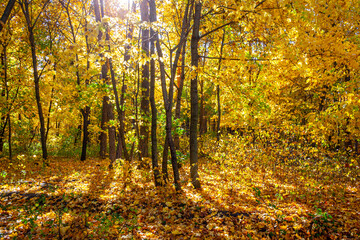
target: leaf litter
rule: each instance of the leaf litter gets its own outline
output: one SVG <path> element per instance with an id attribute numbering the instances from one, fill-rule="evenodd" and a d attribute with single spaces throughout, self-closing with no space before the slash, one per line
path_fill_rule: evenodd
<path id="1" fill-rule="evenodd" d="M 21 157 L 11 163 L 7 159 L 2 159 L 2 179 L 0 187 L 0 239 L 244 239 L 360 239 L 360 219 L 359 168 L 358 161 L 354 161 L 350 170 L 343 165 L 338 168 L 332 166 L 342 163 L 325 157 L 325 153 L 315 161 L 308 160 L 293 164 L 290 157 L 284 161 L 275 157 L 278 150 L 274 147 L 256 147 L 244 144 L 239 139 L 230 137 L 219 143 L 211 143 L 201 149 L 200 170 L 202 190 L 194 190 L 189 179 L 189 166 L 185 164 L 181 170 L 182 192 L 176 192 L 171 185 L 155 188 L 153 181 L 153 175 L 151 169 L 139 169 L 132 167 L 127 175 L 124 161 L 118 160 L 114 170 L 108 171 L 109 160 L 91 159 L 84 162 L 69 158 L 51 158 L 47 167 L 35 159 Z"/>

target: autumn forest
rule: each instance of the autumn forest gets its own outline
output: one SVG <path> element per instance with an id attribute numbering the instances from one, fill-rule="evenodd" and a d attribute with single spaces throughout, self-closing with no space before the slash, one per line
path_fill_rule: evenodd
<path id="1" fill-rule="evenodd" d="M 360 2 L 355 0 L 81 0 L 0 0 L 0 239 L 360 239 Z"/>

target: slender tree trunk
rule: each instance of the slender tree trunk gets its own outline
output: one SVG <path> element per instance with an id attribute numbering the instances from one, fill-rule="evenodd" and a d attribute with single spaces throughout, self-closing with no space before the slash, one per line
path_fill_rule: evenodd
<path id="1" fill-rule="evenodd" d="M 88 127 L 89 123 L 90 107 L 86 106 L 83 110 L 82 108 L 81 111 L 83 118 L 83 134 L 82 149 L 81 156 L 80 160 L 83 161 L 87 160 L 86 159 L 87 147 L 88 143 L 89 135 Z"/>
<path id="2" fill-rule="evenodd" d="M 50 116 L 52 108 L 52 101 L 54 92 L 54 88 L 52 88 L 50 100 L 49 105 L 47 120 L 47 124 L 45 138 L 47 142 L 48 136 L 48 135 L 50 128 Z M 55 76 L 54 77 L 55 79 Z"/>
<path id="3" fill-rule="evenodd" d="M 85 106 L 84 108 L 80 110 L 83 118 L 83 130 L 82 149 L 80 161 L 86 161 L 87 149 L 89 142 L 89 132 L 88 127 L 90 123 L 90 118 L 89 120 L 90 114 L 90 108 L 89 106 Z M 85 36 L 85 38 L 87 53 L 90 53 L 90 49 L 89 45 L 88 36 Z M 86 69 L 89 70 L 90 66 L 90 62 L 88 58 L 87 61 L 87 65 Z M 89 79 L 86 78 L 85 81 L 85 85 L 88 86 L 89 84 Z M 77 72 L 78 83 L 80 84 L 80 79 L 79 72 Z M 87 20 L 85 23 L 85 32 L 87 32 Z M 78 58 L 77 54 L 76 57 Z"/>
<path id="4" fill-rule="evenodd" d="M 4 139 L 6 123 L 5 122 L 5 116 L 1 118 L 1 123 L 2 123 L 0 131 L 0 153 L 4 152 L 3 151 Z"/>
<path id="5" fill-rule="evenodd" d="M 122 152 L 124 156 L 127 161 L 130 161 L 128 154 L 125 140 L 124 119 L 124 112 L 123 108 L 124 102 L 124 96 L 126 89 L 125 91 L 126 88 L 124 80 L 125 76 L 123 76 L 123 84 L 121 96 L 121 97 L 120 101 L 119 98 L 117 90 L 115 76 L 111 59 L 110 60 L 110 66 L 111 78 L 115 99 L 116 107 L 118 115 L 119 127 L 118 132 L 119 130 L 118 143 L 117 149 L 115 154 L 115 158 L 117 158 L 121 157 Z"/>
<path id="6" fill-rule="evenodd" d="M 100 156 L 101 158 L 105 158 L 106 157 L 107 147 L 107 138 L 106 125 L 108 121 L 107 116 L 107 98 L 105 97 L 103 97 L 102 108 L 101 126 L 100 141 Z"/>
<path id="7" fill-rule="evenodd" d="M 179 42 L 176 48 L 170 50 L 170 55 L 171 57 L 173 51 L 176 50 L 174 61 L 171 65 L 171 74 L 170 79 L 168 99 L 169 103 L 164 104 L 169 107 L 170 111 L 166 115 L 167 122 L 166 123 L 166 129 L 170 128 L 170 134 L 172 127 L 172 114 L 171 109 L 172 111 L 173 96 L 175 81 L 177 70 L 179 60 L 182 52 L 185 52 L 186 41 L 187 35 L 187 31 L 189 27 L 190 20 L 188 18 L 189 13 L 190 1 L 188 1 L 186 5 L 182 22 L 182 28 Z M 164 172 L 167 168 L 165 170 L 165 164 L 167 164 L 168 149 L 172 150 L 171 149 L 172 143 L 167 139 L 169 135 L 166 135 L 166 139 L 164 145 L 163 158 L 163 162 Z M 176 133 L 174 143 L 175 150 L 174 151 L 176 156 L 176 150 L 180 148 L 179 138 Z M 167 176 L 167 171 L 165 175 L 163 172 L 164 177 Z M 170 57 L 170 62 L 173 59 Z M 180 102 L 181 100 L 181 94 L 180 96 Z M 179 113 L 180 118 L 180 112 Z M 182 83 L 183 85 L 183 80 Z M 168 125 L 169 122 L 169 127 Z"/>
<path id="8" fill-rule="evenodd" d="M 162 50 L 160 44 L 157 31 L 156 33 L 155 31 L 154 36 L 156 43 L 156 47 L 158 55 L 159 62 L 160 68 L 160 75 L 164 104 L 166 112 L 166 134 L 170 149 L 171 157 L 171 161 L 173 169 L 174 179 L 174 184 L 177 191 L 181 191 L 180 178 L 177 160 L 176 151 L 171 131 L 172 123 L 171 111 L 172 107 L 172 92 L 171 92 L 173 81 L 170 81 L 169 92 L 169 98 L 166 87 L 165 70 L 164 62 L 162 62 L 163 56 Z M 150 10 L 154 15 L 156 20 L 156 7 L 155 0 L 150 0 Z"/>
<path id="9" fill-rule="evenodd" d="M 80 160 L 85 161 L 86 160 L 87 148 L 89 140 L 89 136 L 88 127 L 89 123 L 90 107 L 86 106 L 84 108 L 80 109 L 81 114 L 83 123 L 82 131 L 83 133 L 82 144 L 82 148 Z M 66 4 L 66 6 L 64 2 L 61 2 L 62 6 L 65 8 L 73 40 L 73 44 L 77 42 L 75 32 L 70 15 L 69 7 L 70 1 Z M 81 84 L 80 78 L 80 74 L 78 68 L 76 68 L 76 73 L 77 85 L 80 86 Z M 90 50 L 89 49 L 88 36 L 85 36 L 85 38 L 87 53 L 89 54 Z M 76 62 L 79 62 L 79 58 L 77 53 L 75 56 Z M 89 60 L 87 60 L 87 70 L 89 69 L 90 65 Z M 87 22 L 85 19 L 85 32 L 87 32 Z M 88 79 L 85 80 L 86 87 L 89 83 Z M 81 126 L 80 129 L 81 131 Z"/>
<path id="10" fill-rule="evenodd" d="M 4 98 L 5 96 L 5 92 L 7 88 L 7 73 L 6 54 L 6 45 L 3 46 L 3 51 L 1 54 L 1 67 L 3 68 L 4 84 L 4 88 L 2 88 L 1 93 L 1 97 Z M 5 116 L 6 115 L 2 115 L 0 125 L 1 123 L 0 136 L 0 152 L 3 152 L 4 139 L 5 135 L 5 131 L 8 120 Z"/>
<path id="11" fill-rule="evenodd" d="M 117 158 L 121 158 L 123 155 L 127 161 L 131 161 L 131 158 L 127 150 L 125 138 L 125 129 L 124 125 L 125 117 L 125 112 L 124 108 L 125 100 L 125 95 L 127 87 L 125 83 L 125 72 L 123 72 L 122 79 L 122 84 L 120 102 L 119 100 L 114 73 L 114 72 L 115 71 L 111 70 L 111 75 L 116 104 L 117 111 L 118 115 L 119 126 L 118 131 L 119 132 L 118 137 L 118 143 L 116 155 Z M 124 58 L 125 62 L 129 61 L 130 57 L 129 52 L 130 48 L 130 44 L 126 44 L 125 47 L 125 51 Z M 133 29 L 132 25 L 127 24 L 128 30 L 127 35 L 127 39 L 132 39 Z M 135 12 L 135 3 L 133 3 L 132 12 Z M 112 64 L 111 60 L 110 63 L 110 68 L 113 69 Z M 127 66 L 126 69 L 128 68 Z"/>
<path id="12" fill-rule="evenodd" d="M 11 135 L 12 137 L 11 121 L 11 117 L 9 113 L 8 112 L 8 117 L 7 115 L 8 121 L 8 137 L 9 153 L 9 158 L 11 161 L 12 157 L 12 142 Z"/>
<path id="13" fill-rule="evenodd" d="M 116 130 L 115 126 L 110 125 L 109 127 L 108 125 L 109 141 L 109 156 L 110 162 L 109 169 L 113 169 L 113 165 L 116 159 Z M 111 103 L 108 104 L 108 109 L 107 114 L 108 114 L 107 118 L 113 120 L 114 118 L 113 107 Z"/>
<path id="14" fill-rule="evenodd" d="M 197 126 L 199 117 L 198 96 L 198 79 L 197 74 L 191 80 L 191 89 L 190 93 L 191 99 L 191 110 L 190 133 L 190 171 L 191 179 L 193 186 L 197 189 L 201 188 L 198 171 L 198 151 L 197 130 Z M 201 10 L 202 6 L 201 2 L 196 0 L 195 5 L 194 20 L 193 31 L 191 41 L 191 66 L 197 70 L 199 60 L 198 47 L 199 42 L 200 38 L 199 32 L 201 15 Z"/>
<path id="15" fill-rule="evenodd" d="M 99 137 L 100 143 L 100 151 L 99 153 L 100 157 L 104 158 L 106 157 L 107 143 L 107 138 L 106 129 L 107 131 L 106 125 L 108 121 L 107 116 L 107 100 L 105 95 L 103 99 L 101 119 L 101 132 Z M 102 14 L 101 16 L 100 8 L 98 0 L 93 0 L 94 6 L 95 18 L 96 22 L 101 22 Z M 105 79 L 106 77 L 107 71 L 105 63 L 102 67 L 101 72 L 101 79 Z M 99 31 L 98 37 L 98 41 L 99 43 L 102 37 L 102 33 L 103 32 Z"/>
<path id="16" fill-rule="evenodd" d="M 36 51 L 36 47 L 33 29 L 34 31 L 34 26 L 31 22 L 31 20 L 29 8 L 29 4 L 28 0 L 24 0 L 24 2 L 21 2 L 21 7 L 23 12 L 25 16 L 26 21 L 29 35 L 29 39 L 31 50 L 33 69 L 34 82 L 36 102 L 37 103 L 38 113 L 40 124 L 40 131 L 42 151 L 42 155 L 44 159 L 47 159 L 48 155 L 47 151 L 46 138 L 45 121 L 44 119 L 42 107 L 40 93 L 40 85 L 39 87 L 40 78 L 38 72 L 38 65 Z"/>
<path id="17" fill-rule="evenodd" d="M 202 136 L 205 132 L 205 128 L 204 124 L 205 114 L 204 97 L 204 82 L 201 78 L 200 83 L 200 107 L 199 124 L 199 136 Z"/>
<path id="18" fill-rule="evenodd" d="M 207 132 L 207 122 L 205 104 L 204 83 L 204 81 L 202 78 L 200 81 L 200 104 L 199 129 L 199 137 Z M 203 55 L 206 56 L 207 54 L 207 40 L 205 43 L 205 47 Z M 206 59 L 204 57 L 202 60 L 202 67 L 205 68 Z M 199 61 L 201 62 L 200 59 Z"/>
<path id="19" fill-rule="evenodd" d="M 120 139 L 119 145 L 121 145 L 121 148 L 124 156 L 127 161 L 131 161 L 132 156 L 131 154 L 129 155 L 127 150 L 125 138 L 125 126 L 124 128 L 125 112 L 124 108 L 125 100 L 125 95 L 127 86 L 125 84 L 125 75 L 123 75 L 122 90 L 121 94 L 120 103 L 119 107 L 117 107 L 119 110 L 118 114 L 119 120 L 119 141 Z"/>
<path id="20" fill-rule="evenodd" d="M 186 47 L 186 41 L 185 41 L 182 47 L 182 54 L 181 63 L 182 61 L 180 77 L 178 84 L 178 88 L 176 100 L 175 115 L 174 119 L 180 119 L 181 117 L 181 102 L 183 89 L 185 78 L 185 63 L 186 51 L 185 53 Z M 177 150 L 180 150 L 180 143 L 179 134 L 177 133 L 175 133 L 174 138 L 174 143 L 175 145 Z"/>
<path id="21" fill-rule="evenodd" d="M 168 181 L 168 152 L 169 146 L 168 141 L 166 136 L 165 139 L 165 140 L 163 152 L 162 167 L 162 174 L 164 183 L 167 183 Z"/>
<path id="22" fill-rule="evenodd" d="M 218 119 L 217 122 L 216 131 L 217 141 L 221 140 L 220 139 L 220 132 L 221 114 L 221 110 L 220 93 L 220 84 L 218 83 L 216 87 L 217 103 L 217 115 Z M 221 68 L 221 63 L 223 51 L 225 36 L 225 30 L 223 30 L 223 34 L 220 51 L 220 55 L 218 68 L 218 72 L 220 72 Z"/>
<path id="23" fill-rule="evenodd" d="M 102 118 L 101 125 L 102 131 L 100 137 L 100 156 L 104 158 L 106 156 L 107 148 L 107 139 L 106 130 L 108 131 L 109 143 L 109 153 L 110 163 L 109 168 L 111 168 L 114 161 L 116 157 L 116 151 L 115 126 L 109 126 L 109 121 L 114 119 L 113 108 L 112 104 L 108 95 L 103 97 Z M 97 22 L 101 22 L 101 18 L 104 17 L 104 4 L 102 0 L 100 0 L 100 9 L 99 4 L 97 0 L 94 0 L 94 5 L 95 17 Z M 108 65 L 110 65 L 109 59 L 107 58 L 105 63 L 102 65 L 101 74 L 101 79 L 105 82 L 103 83 L 109 84 L 108 75 Z M 110 40 L 108 32 L 108 26 L 106 26 L 106 41 Z M 103 34 L 99 30 L 98 42 L 100 42 Z M 102 54 L 99 55 L 102 57 Z M 110 49 L 107 50 L 110 51 Z"/>
<path id="24" fill-rule="evenodd" d="M 221 115 L 221 110 L 220 93 L 220 88 L 219 83 L 216 87 L 217 101 L 217 116 L 218 118 L 216 128 L 216 132 L 217 140 L 219 143 L 220 139 L 220 131 Z"/>
<path id="25" fill-rule="evenodd" d="M 151 147 L 152 167 L 154 175 L 154 181 L 156 186 L 162 185 L 161 183 L 160 172 L 158 163 L 157 140 L 157 113 L 155 97 L 155 75 L 156 71 L 155 66 L 155 60 L 152 58 L 150 62 L 150 68 L 151 72 L 150 79 L 150 93 L 151 115 Z M 150 48 L 150 52 L 151 56 L 155 54 L 155 31 L 150 27 L 150 35 L 151 39 Z M 154 7 L 150 7 L 150 23 L 156 22 L 156 13 Z"/>
<path id="26" fill-rule="evenodd" d="M 176 53 L 175 55 L 174 62 L 172 65 L 171 73 L 171 77 L 169 91 L 169 100 L 172 101 L 173 99 L 173 88 L 176 76 L 178 65 L 181 55 L 182 55 L 181 63 L 182 63 L 180 74 L 180 78 L 178 84 L 178 89 L 176 101 L 175 119 L 180 119 L 181 101 L 181 97 L 185 75 L 184 73 L 185 69 L 185 53 L 187 34 L 190 27 L 190 20 L 188 16 L 192 14 L 189 13 L 191 2 L 192 1 L 188 0 L 186 4 L 184 13 L 182 21 L 182 27 L 180 35 L 180 39 L 176 49 Z M 174 143 L 177 150 L 181 149 L 180 148 L 179 137 L 177 133 L 175 133 L 174 138 Z"/>
<path id="27" fill-rule="evenodd" d="M 139 148 L 142 157 L 148 157 L 149 155 L 148 149 L 149 135 L 149 62 L 147 61 L 142 67 L 141 95 L 141 117 L 142 123 L 140 126 L 140 137 Z M 145 57 L 149 57 L 149 40 L 150 38 L 149 33 L 149 29 L 146 27 L 142 27 L 142 50 Z M 143 0 L 140 2 L 141 22 L 149 22 L 149 13 L 148 0 Z M 144 164 L 141 161 L 140 165 Z"/>

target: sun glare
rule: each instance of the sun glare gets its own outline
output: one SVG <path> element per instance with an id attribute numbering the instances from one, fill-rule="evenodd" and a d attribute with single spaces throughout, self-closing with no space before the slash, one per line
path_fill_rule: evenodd
<path id="1" fill-rule="evenodd" d="M 118 7 L 125 8 L 127 9 L 130 5 L 132 1 L 133 0 L 114 0 L 114 2 L 118 4 Z"/>

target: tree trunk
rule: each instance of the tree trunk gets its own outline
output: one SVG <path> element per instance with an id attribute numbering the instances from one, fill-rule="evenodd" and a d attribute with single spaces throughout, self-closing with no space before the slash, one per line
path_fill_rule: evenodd
<path id="1" fill-rule="evenodd" d="M 99 137 L 100 143 L 100 151 L 99 153 L 100 157 L 104 158 L 106 157 L 107 143 L 106 125 L 108 121 L 107 116 L 106 110 L 107 108 L 107 103 L 105 95 L 103 98 L 102 110 L 101 121 L 101 132 Z M 98 0 L 93 0 L 94 6 L 95 18 L 96 22 L 101 22 L 101 17 L 102 17 Z M 102 66 L 101 73 L 101 78 L 104 79 L 106 78 L 107 70 L 105 64 Z M 99 31 L 98 37 L 98 41 L 99 43 L 102 37 L 102 31 Z"/>
<path id="2" fill-rule="evenodd" d="M 124 104 L 124 96 L 126 89 L 125 81 L 125 77 L 123 74 L 123 84 L 121 96 L 121 97 L 120 101 L 119 98 L 117 90 L 115 76 L 111 59 L 110 60 L 110 66 L 111 78 L 115 99 L 116 107 L 118 115 L 119 127 L 118 129 L 119 133 L 118 140 L 118 144 L 116 152 L 115 159 L 121 157 L 121 154 L 123 154 L 126 160 L 130 162 L 130 159 L 127 150 L 125 139 L 124 118 L 124 112 L 123 108 Z"/>
<path id="3" fill-rule="evenodd" d="M 166 110 L 166 134 L 170 149 L 171 157 L 171 161 L 173 169 L 175 190 L 179 191 L 181 190 L 180 179 L 177 160 L 176 151 L 172 136 L 171 130 L 172 124 L 171 114 L 172 104 L 172 98 L 168 98 L 167 89 L 166 90 L 165 67 L 163 61 L 162 63 L 163 55 L 162 50 L 160 44 L 158 36 L 158 32 L 154 32 L 154 37 L 156 42 L 156 46 L 160 68 L 160 74 L 162 90 L 165 110 Z M 154 15 L 156 20 L 156 7 L 155 0 L 150 0 L 150 5 L 151 11 Z M 172 93 L 171 90 L 173 82 L 170 81 L 169 92 L 169 96 L 172 97 Z"/>
<path id="4" fill-rule="evenodd" d="M 47 159 L 48 156 L 46 142 L 45 120 L 44 119 L 41 101 L 40 92 L 40 88 L 39 84 L 40 78 L 38 72 L 38 64 L 37 59 L 35 42 L 33 30 L 34 30 L 34 26 L 32 22 L 31 24 L 31 18 L 29 8 L 29 4 L 28 0 L 24 0 L 24 2 L 21 2 L 21 7 L 23 12 L 25 16 L 26 21 L 29 35 L 29 39 L 31 50 L 32 59 L 33 67 L 33 72 L 35 92 L 36 101 L 38 110 L 38 114 L 40 122 L 40 129 L 42 152 L 43 159 Z"/>
<path id="5" fill-rule="evenodd" d="M 47 142 L 48 139 L 48 135 L 50 128 L 50 116 L 52 108 L 52 100 L 54 92 L 54 88 L 52 88 L 51 95 L 50 99 L 48 112 L 47 119 L 47 124 L 45 138 Z M 55 81 L 55 75 L 54 77 L 54 83 Z"/>
<path id="6" fill-rule="evenodd" d="M 4 152 L 3 151 L 4 139 L 5 129 L 3 125 L 7 126 L 5 124 L 5 117 L 2 117 L 1 120 L 2 126 L 1 124 L 0 135 L 0 153 Z"/>
<path id="7" fill-rule="evenodd" d="M 205 126 L 204 120 L 206 120 L 205 118 L 205 114 L 204 97 L 204 81 L 202 80 L 200 80 L 200 108 L 199 125 L 199 136 L 202 136 L 205 132 Z"/>
<path id="8" fill-rule="evenodd" d="M 201 188 L 198 171 L 198 151 L 197 130 L 198 118 L 199 118 L 198 114 L 199 109 L 198 104 L 198 79 L 197 74 L 191 80 L 191 89 L 190 93 L 191 99 L 191 110 L 190 133 L 190 171 L 191 179 L 193 186 L 197 189 Z M 199 32 L 201 15 L 201 11 L 202 5 L 200 1 L 196 1 L 195 4 L 193 31 L 191 41 L 191 64 L 193 68 L 197 71 L 198 64 L 199 60 L 198 50 L 198 46 L 200 38 Z"/>
<path id="9" fill-rule="evenodd" d="M 162 168 L 162 172 L 163 182 L 166 183 L 168 182 L 168 151 L 169 146 L 168 141 L 166 135 L 165 137 L 164 147 L 163 151 Z"/>
<path id="10" fill-rule="evenodd" d="M 182 94 L 185 78 L 185 69 L 186 47 L 186 41 L 187 35 L 186 33 L 190 27 L 190 19 L 191 11 L 189 15 L 190 3 L 191 5 L 190 0 L 187 3 L 184 14 L 183 18 L 182 27 L 182 31 L 180 37 L 180 42 L 178 46 L 178 50 L 182 49 L 180 53 L 175 56 L 175 61 L 177 64 L 177 62 L 176 58 L 181 56 L 182 56 L 181 61 L 181 66 L 180 77 L 178 83 L 178 88 L 176 100 L 175 115 L 175 120 L 180 119 L 181 115 L 181 102 Z M 174 139 L 174 143 L 177 150 L 181 149 L 180 148 L 180 142 L 179 135 L 175 132 Z M 174 69 L 178 66 L 174 65 L 173 67 Z"/>
<path id="11" fill-rule="evenodd" d="M 221 114 L 221 110 L 220 93 L 220 84 L 218 83 L 216 87 L 217 103 L 217 116 L 218 118 L 216 127 L 216 131 L 217 141 L 221 140 L 220 139 L 220 132 Z M 220 55 L 218 68 L 218 72 L 220 72 L 221 68 L 221 63 L 223 51 L 225 36 L 225 30 L 223 30 L 223 34 L 220 51 Z"/>
<path id="12" fill-rule="evenodd" d="M 103 97 L 101 121 L 101 125 L 100 142 L 100 157 L 104 159 L 105 157 L 106 159 L 107 145 L 107 140 L 106 125 L 108 121 L 107 116 L 107 102 L 106 97 L 107 96 Z"/>
<path id="13" fill-rule="evenodd" d="M 114 161 L 116 157 L 116 141 L 115 136 L 116 131 L 114 126 L 109 126 L 109 121 L 114 120 L 113 107 L 111 102 L 109 96 L 104 96 L 103 99 L 102 116 L 101 125 L 102 131 L 100 137 L 100 156 L 104 158 L 106 156 L 107 148 L 107 137 L 106 130 L 108 131 L 109 143 L 109 153 L 110 163 L 109 168 L 111 168 Z M 95 17 L 97 22 L 101 22 L 101 18 L 104 17 L 104 4 L 102 0 L 100 0 L 100 9 L 99 4 L 97 0 L 94 0 L 94 5 Z M 109 71 L 108 67 L 110 64 L 110 59 L 107 58 L 105 63 L 102 65 L 101 74 L 101 78 L 105 84 L 109 84 L 108 75 L 108 71 Z M 106 25 L 106 41 L 110 40 L 108 32 L 108 28 Z M 98 42 L 100 42 L 103 34 L 99 30 L 98 38 Z M 102 54 L 99 55 L 102 57 Z"/>
<path id="14" fill-rule="evenodd" d="M 84 161 L 86 160 L 87 146 L 88 141 L 89 137 L 89 133 L 88 128 L 89 123 L 90 107 L 86 106 L 85 108 L 81 110 L 81 111 L 83 118 L 83 134 L 82 149 L 80 161 Z"/>
<path id="15" fill-rule="evenodd" d="M 152 166 L 154 177 L 155 186 L 159 186 L 163 184 L 161 184 L 160 172 L 158 163 L 157 140 L 157 113 L 155 97 L 155 60 L 152 58 L 150 62 L 150 68 L 151 72 L 150 79 L 150 93 L 151 115 L 151 148 Z M 151 56 L 155 54 L 155 31 L 150 27 L 150 31 L 151 41 L 150 50 Z M 152 6 L 150 9 L 150 23 L 156 22 L 156 9 Z"/>
<path id="16" fill-rule="evenodd" d="M 219 143 L 220 139 L 220 131 L 221 115 L 221 110 L 220 93 L 220 88 L 219 83 L 216 88 L 217 100 L 217 116 L 218 118 L 216 126 L 216 132 L 217 140 Z"/>
<path id="17" fill-rule="evenodd" d="M 200 107 L 199 126 L 199 136 L 200 136 L 204 135 L 207 131 L 207 122 L 205 104 L 204 83 L 204 81 L 202 78 L 200 81 Z M 205 43 L 205 47 L 203 55 L 204 56 L 206 57 L 207 53 L 207 40 Z M 206 60 L 204 57 L 202 60 L 202 64 L 203 70 L 205 67 Z M 200 59 L 199 61 L 201 62 Z"/>
<path id="18" fill-rule="evenodd" d="M 185 53 L 186 47 L 186 41 L 185 41 L 182 47 L 182 56 L 181 60 L 182 64 L 181 65 L 181 69 L 180 78 L 178 84 L 178 88 L 176 100 L 175 115 L 174 117 L 176 121 L 176 119 L 180 119 L 181 117 L 181 102 L 183 89 L 185 78 L 185 63 L 186 51 Z M 174 138 L 174 143 L 176 147 L 177 150 L 180 150 L 180 143 L 179 134 L 177 133 L 175 133 Z"/>
<path id="19" fill-rule="evenodd" d="M 5 98 L 5 92 L 7 88 L 7 69 L 6 50 L 6 46 L 3 46 L 3 51 L 1 54 L 1 65 L 3 69 L 4 83 L 4 88 L 2 88 L 1 93 L 1 97 Z M 5 131 L 8 120 L 6 117 L 5 119 L 5 115 L 2 115 L 0 123 L 1 124 L 0 127 L 1 127 L 0 132 L 0 152 L 3 152 L 4 139 L 5 135 Z"/>
<path id="20" fill-rule="evenodd" d="M 11 123 L 11 117 L 9 113 L 8 112 L 8 117 L 7 115 L 8 121 L 8 137 L 9 153 L 9 158 L 11 161 L 12 157 L 12 142 L 11 138 L 12 134 Z"/>
<path id="21" fill-rule="evenodd" d="M 89 142 L 89 136 L 88 127 L 89 123 L 90 107 L 86 106 L 80 110 L 82 116 L 83 124 L 82 130 L 83 134 L 82 143 L 82 148 L 80 160 L 83 161 L 87 160 L 86 159 L 88 142 Z M 76 34 L 74 29 L 70 15 L 69 8 L 70 0 L 66 6 L 62 1 L 61 3 L 64 8 L 66 12 L 71 32 L 73 43 L 77 42 L 76 38 Z M 79 67 L 76 67 L 76 71 L 77 85 L 80 86 L 81 84 L 80 78 L 80 74 L 78 68 Z M 90 51 L 89 49 L 88 36 L 85 36 L 85 40 L 86 44 L 87 53 L 88 55 Z M 75 59 L 77 63 L 79 60 L 78 54 L 76 52 Z M 89 69 L 90 65 L 90 63 L 88 59 L 87 61 L 87 70 Z M 87 32 L 87 22 L 85 19 L 85 32 Z M 86 87 L 89 83 L 89 81 L 87 78 L 85 82 Z M 58 130 L 56 134 L 58 135 Z M 80 129 L 81 131 L 81 126 Z"/>
<path id="22" fill-rule="evenodd" d="M 141 111 L 141 121 L 142 123 L 140 127 L 140 136 L 139 149 L 142 157 L 148 157 L 149 155 L 148 149 L 149 135 L 149 105 L 149 62 L 147 61 L 142 67 L 141 95 L 141 101 L 140 105 Z M 144 57 L 149 57 L 149 31 L 146 27 L 142 27 L 142 50 L 145 55 Z M 149 9 L 147 0 L 143 0 L 140 2 L 141 22 L 149 22 Z M 144 164 L 141 161 L 140 165 Z"/>
<path id="23" fill-rule="evenodd" d="M 115 161 L 116 159 L 116 131 L 115 126 L 110 125 L 108 126 L 109 140 L 109 158 L 110 160 L 109 169 L 112 169 Z M 107 118 L 110 120 L 114 120 L 113 106 L 109 101 L 108 105 Z"/>
<path id="24" fill-rule="evenodd" d="M 118 138 L 118 143 L 116 155 L 116 158 L 119 158 L 124 157 L 126 161 L 131 161 L 131 156 L 132 156 L 131 152 L 129 157 L 129 154 L 127 150 L 125 138 L 125 126 L 124 128 L 125 114 L 124 108 L 125 100 L 125 95 L 127 87 L 125 83 L 125 72 L 123 73 L 122 78 L 122 84 L 120 102 L 119 100 L 114 73 L 112 63 L 110 59 L 111 76 L 115 98 L 119 124 L 118 133 L 119 131 Z M 126 62 L 130 59 L 129 50 L 130 50 L 130 46 L 131 45 L 127 44 L 125 46 L 125 50 L 124 59 Z M 127 28 L 128 27 L 127 39 L 132 39 L 133 29 L 132 25 L 128 25 Z M 133 3 L 132 12 L 135 12 L 135 3 Z M 127 66 L 126 69 L 128 68 Z"/>

